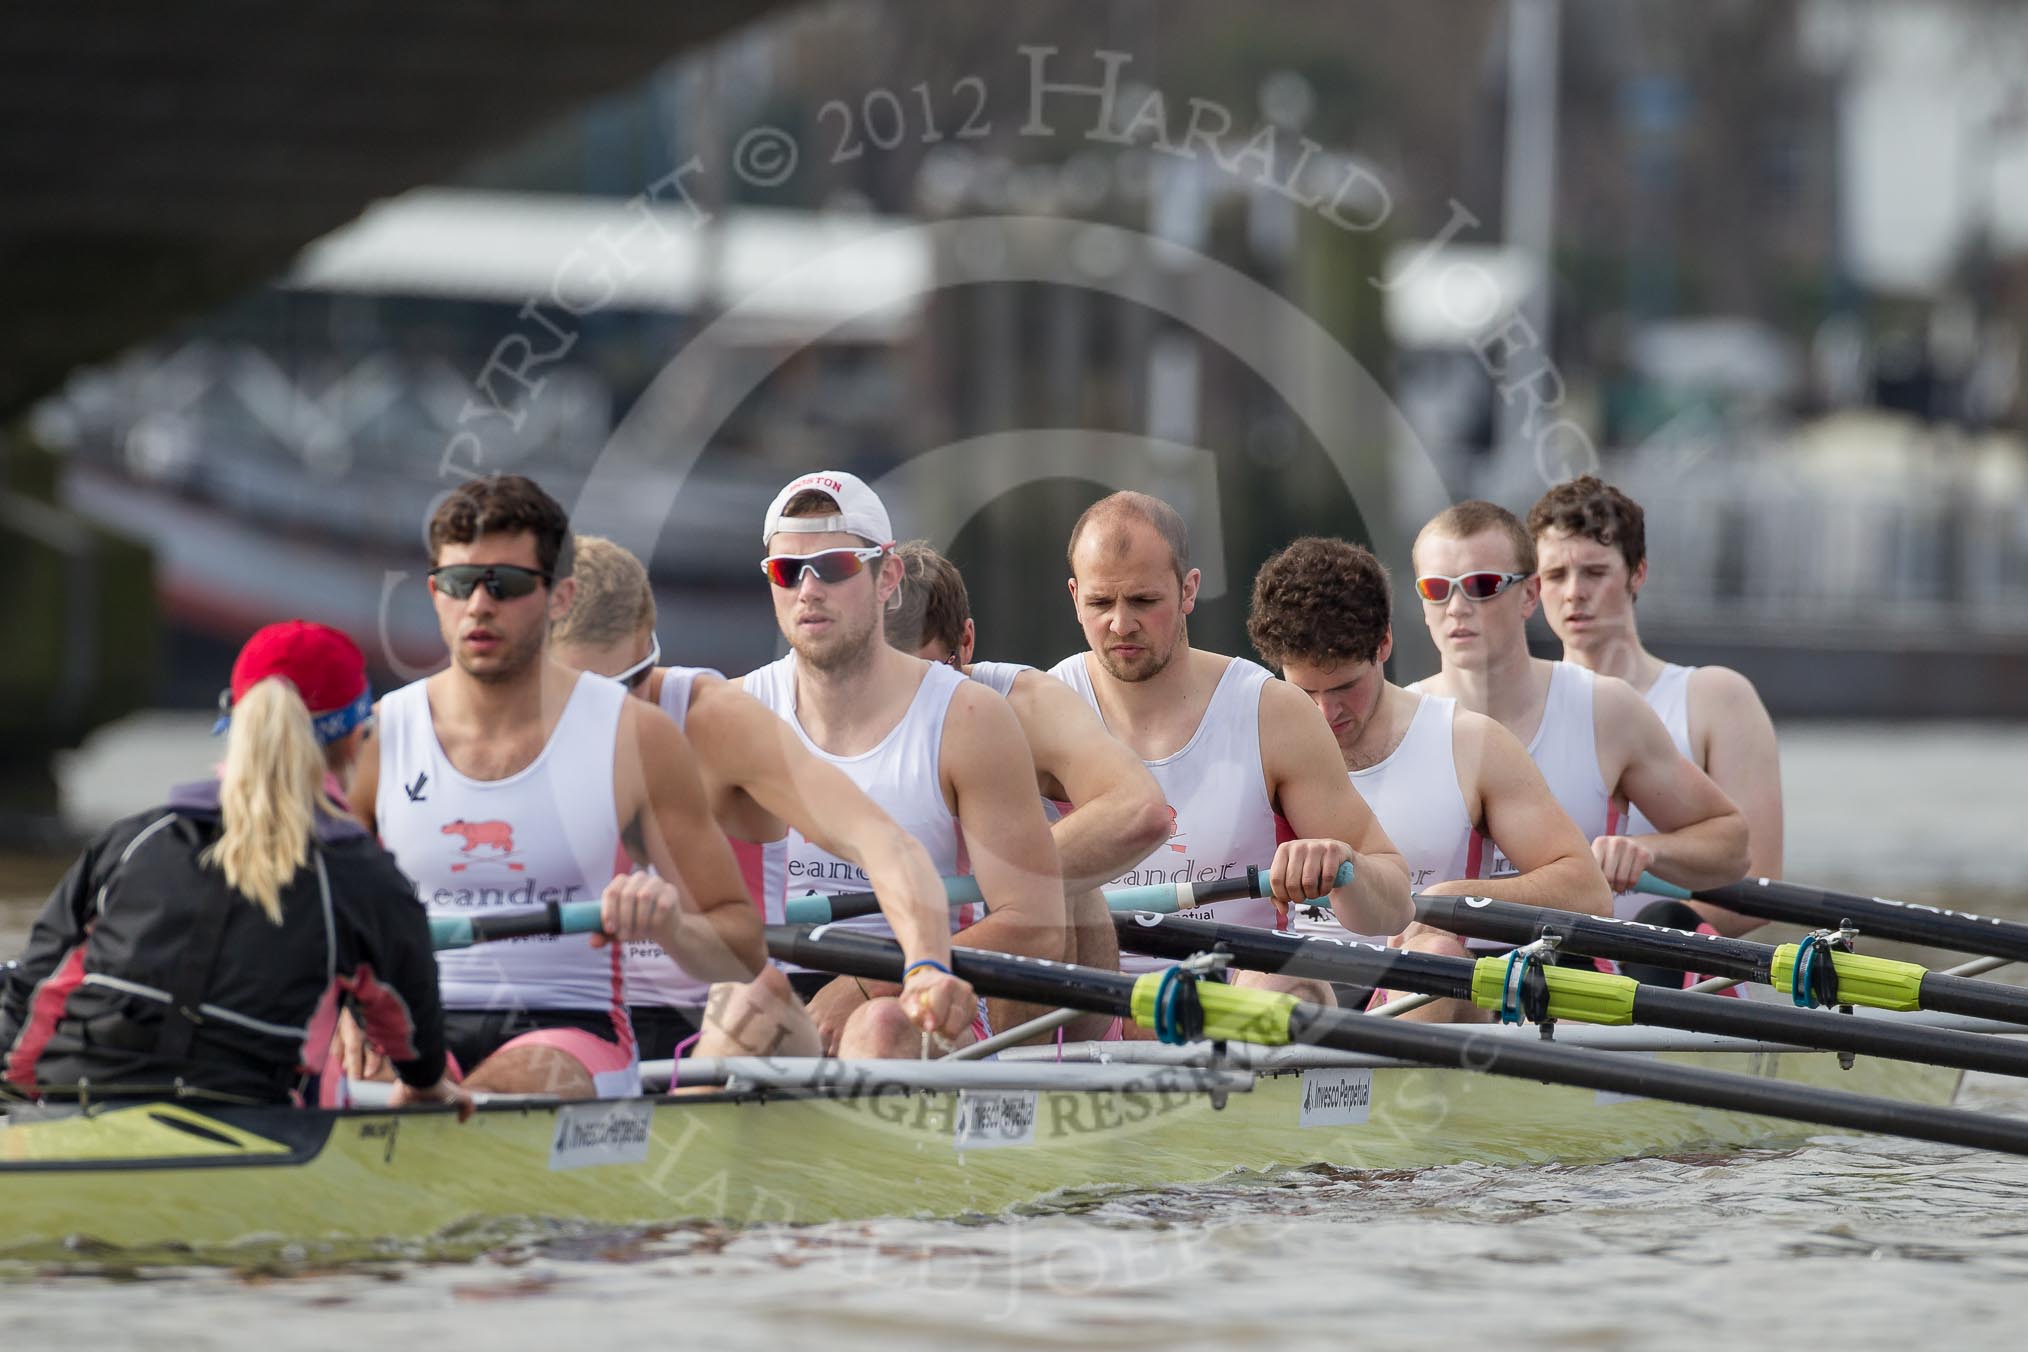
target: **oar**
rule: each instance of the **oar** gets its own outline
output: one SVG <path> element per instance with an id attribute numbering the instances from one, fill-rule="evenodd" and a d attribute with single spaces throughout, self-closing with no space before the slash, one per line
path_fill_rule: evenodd
<path id="1" fill-rule="evenodd" d="M 1198 883 L 1170 883 L 1103 889 L 1108 908 L 1116 912 L 1146 911 L 1165 914 L 1219 902 L 1242 899 L 1262 899 L 1273 895 L 1267 866 L 1248 866 L 1243 875 Z M 790 924 L 824 924 L 878 913 L 879 901 L 872 891 L 829 895 L 814 893 L 787 899 L 786 921 Z M 942 879 L 951 906 L 984 904 L 975 877 L 966 875 Z M 1333 888 L 1350 885 L 1355 874 L 1352 863 L 1342 863 L 1334 879 Z"/>
<path id="2" fill-rule="evenodd" d="M 1891 899 L 1860 896 L 1764 878 L 1693 891 L 1644 873 L 1638 883 L 1639 890 L 1680 900 L 1702 900 L 1756 918 L 1833 929 L 1848 920 L 1868 936 L 1974 954 L 2000 956 L 2019 961 L 2028 960 L 2028 923 L 1984 916 Z"/>
<path id="3" fill-rule="evenodd" d="M 565 903 L 551 903 L 535 908 L 465 915 L 431 917 L 429 923 L 433 948 L 440 950 L 461 949 L 475 944 L 511 938 L 597 932 L 602 926 L 601 904 L 595 900 Z"/>
<path id="4" fill-rule="evenodd" d="M 1547 932 L 1556 934 L 1565 952 L 1653 965 L 1772 985 L 1793 995 L 1802 946 L 1771 946 L 1744 940 L 1487 899 L 1417 895 L 1417 919 L 1449 932 L 1509 943 L 1527 943 Z M 1901 1011 L 1919 1009 L 2028 1024 L 2028 989 L 1929 971 L 1919 965 L 1860 954 L 1832 952 L 1830 974 L 1805 982 L 1805 998 L 1824 1004 L 1849 1004 Z"/>
<path id="5" fill-rule="evenodd" d="M 958 947 L 953 950 L 953 970 L 987 996 L 1129 1017 L 1177 1039 L 1314 1045 L 1402 1060 L 1794 1120 L 1812 1124 L 2028 1155 L 2028 1123 L 1982 1113 L 1920 1105 L 1558 1045 L 1483 1029 L 1468 1030 L 1371 1018 L 1361 1013 L 1302 1003 L 1285 994 L 1198 981 L 1175 968 L 1133 977 L 1096 969 Z M 891 940 L 839 927 L 769 926 L 769 950 L 776 958 L 844 974 L 891 981 L 901 977 L 902 952 Z"/>
<path id="6" fill-rule="evenodd" d="M 1113 917 L 1122 950 L 1178 959 L 1202 952 L 1223 951 L 1241 968 L 1456 998 L 1496 1012 L 1517 996 L 1521 1005 L 1534 1005 L 1530 1020 L 1560 1019 L 1607 1025 L 1640 1024 L 2028 1077 L 2028 1044 L 1983 1034 L 1732 999 L 1642 984 L 1626 976 L 1537 964 L 1540 981 L 1522 977 L 1533 990 L 1509 990 L 1510 962 L 1506 954 L 1473 960 L 1329 938 L 1299 938 L 1249 927 L 1143 915 Z"/>

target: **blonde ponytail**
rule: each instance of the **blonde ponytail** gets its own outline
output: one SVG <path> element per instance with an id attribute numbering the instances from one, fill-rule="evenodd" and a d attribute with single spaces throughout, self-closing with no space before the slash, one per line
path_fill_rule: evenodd
<path id="1" fill-rule="evenodd" d="M 220 839 L 203 853 L 202 862 L 221 868 L 227 882 L 278 924 L 282 921 L 280 893 L 307 860 L 316 805 L 322 796 L 326 759 L 314 735 L 308 709 L 293 685 L 281 677 L 262 679 L 233 705 L 219 795 L 225 829 Z"/>

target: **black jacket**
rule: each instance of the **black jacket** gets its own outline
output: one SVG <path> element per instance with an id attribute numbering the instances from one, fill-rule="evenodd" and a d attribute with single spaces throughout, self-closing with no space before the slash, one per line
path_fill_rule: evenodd
<path id="1" fill-rule="evenodd" d="M 283 891 L 281 925 L 227 885 L 221 872 L 198 859 L 222 832 L 215 780 L 175 789 L 167 806 L 117 822 L 88 847 L 61 881 L 34 925 L 26 952 L 0 992 L 0 1048 L 6 1049 L 6 1081 L 16 1090 L 49 1096 L 136 1097 L 192 1090 L 259 1101 L 287 1101 L 306 1075 L 321 1068 L 341 999 L 349 995 L 375 1043 L 387 1050 L 403 1080 L 420 1087 L 435 1083 L 446 1064 L 436 969 L 424 908 L 386 851 L 352 820 L 319 815 L 311 857 Z"/>

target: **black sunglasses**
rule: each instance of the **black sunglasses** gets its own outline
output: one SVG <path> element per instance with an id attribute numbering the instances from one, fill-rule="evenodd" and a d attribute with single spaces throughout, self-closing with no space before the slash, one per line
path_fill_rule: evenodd
<path id="1" fill-rule="evenodd" d="M 439 566 L 430 570 L 428 576 L 434 580 L 439 591 L 452 600 L 465 600 L 477 586 L 483 585 L 493 600 L 516 599 L 530 594 L 552 580 L 549 573 L 514 565 L 498 564 L 460 564 Z"/>

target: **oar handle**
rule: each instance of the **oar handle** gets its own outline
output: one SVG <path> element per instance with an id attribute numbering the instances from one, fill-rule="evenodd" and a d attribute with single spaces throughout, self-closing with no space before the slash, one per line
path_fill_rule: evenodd
<path id="1" fill-rule="evenodd" d="M 1661 879 L 1648 872 L 1643 872 L 1637 883 L 1636 889 L 1642 892 L 1687 902 L 1696 899 L 1695 895 L 1688 889 Z"/>
<path id="2" fill-rule="evenodd" d="M 1266 867 L 1249 866 L 1243 875 L 1202 883 L 1172 883 L 1105 889 L 1103 893 L 1109 909 L 1115 912 L 1149 912 L 1167 914 L 1228 900 L 1265 898 L 1273 894 Z M 1333 888 L 1348 886 L 1354 879 L 1354 865 L 1348 861 L 1340 865 L 1332 884 Z"/>
<path id="3" fill-rule="evenodd" d="M 878 914 L 881 905 L 876 893 L 868 891 L 833 894 L 813 892 L 786 900 L 785 923 L 792 925 L 818 925 Z M 984 904 L 976 878 L 969 874 L 942 878 L 948 904 L 954 906 Z"/>
<path id="4" fill-rule="evenodd" d="M 1117 912 L 1148 911 L 1165 914 L 1222 901 L 1271 896 L 1267 868 L 1249 865 L 1243 874 L 1203 883 L 1165 883 L 1103 890 L 1109 909 Z M 792 925 L 820 925 L 876 914 L 880 902 L 872 891 L 828 895 L 814 892 L 787 900 L 784 921 Z M 976 878 L 968 875 L 943 878 L 949 905 L 984 905 Z M 1348 861 L 1340 865 L 1332 887 L 1347 887 L 1354 879 L 1354 865 Z"/>
<path id="5" fill-rule="evenodd" d="M 549 936 L 596 932 L 602 928 L 601 903 L 593 901 L 565 903 L 550 903 L 538 908 L 479 914 L 431 917 L 429 923 L 433 948 L 437 950 L 461 949 L 475 944 L 518 937 Z"/>

